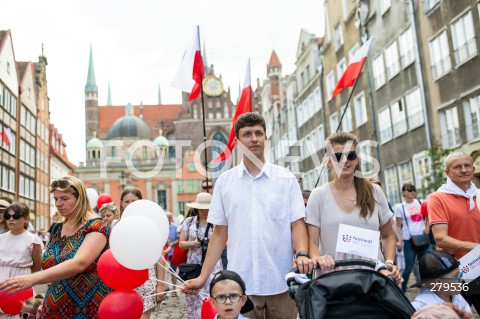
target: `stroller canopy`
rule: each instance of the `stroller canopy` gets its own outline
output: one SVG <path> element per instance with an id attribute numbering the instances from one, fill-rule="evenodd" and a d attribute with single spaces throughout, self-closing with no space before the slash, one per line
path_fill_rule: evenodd
<path id="1" fill-rule="evenodd" d="M 295 298 L 301 319 L 340 318 L 378 319 L 391 318 L 410 318 L 415 311 L 409 300 L 405 297 L 394 281 L 373 270 L 367 269 L 348 269 L 325 274 L 299 287 Z"/>

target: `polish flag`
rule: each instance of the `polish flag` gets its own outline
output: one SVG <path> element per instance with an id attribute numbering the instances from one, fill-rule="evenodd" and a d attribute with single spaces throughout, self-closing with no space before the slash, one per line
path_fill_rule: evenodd
<path id="1" fill-rule="evenodd" d="M 5 144 L 5 145 L 9 147 L 11 145 L 12 135 L 10 128 L 4 128 L 1 133 L 1 135 L 2 139 Z"/>
<path id="2" fill-rule="evenodd" d="M 176 75 L 172 82 L 171 86 L 191 94 L 188 100 L 189 101 L 196 99 L 201 91 L 202 80 L 204 75 L 204 69 L 203 60 L 201 54 L 201 50 L 199 32 L 199 26 L 197 26 L 191 41 L 185 52 L 181 63 Z"/>
<path id="3" fill-rule="evenodd" d="M 351 59 L 350 63 L 341 77 L 338 82 L 336 86 L 330 99 L 331 100 L 340 93 L 345 88 L 353 86 L 356 80 L 359 76 L 368 55 L 369 50 L 373 39 L 373 36 L 359 48 Z"/>
<path id="4" fill-rule="evenodd" d="M 234 124 L 239 116 L 244 113 L 252 112 L 252 89 L 251 84 L 250 59 L 248 59 L 244 83 L 240 98 L 238 102 L 235 114 L 232 121 L 232 125 L 230 134 L 228 142 L 225 150 L 212 162 L 220 162 L 228 159 L 232 152 L 235 145 L 235 133 Z"/>

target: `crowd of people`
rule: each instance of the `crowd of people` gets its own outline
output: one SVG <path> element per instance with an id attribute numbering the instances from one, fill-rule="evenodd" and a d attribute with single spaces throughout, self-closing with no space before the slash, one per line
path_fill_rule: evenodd
<path id="1" fill-rule="evenodd" d="M 408 284 L 412 271 L 417 279 L 413 286 L 422 288 L 412 304 L 418 312 L 413 318 L 426 318 L 431 304 L 446 305 L 459 318 L 470 318 L 473 306 L 479 310 L 478 282 L 474 281 L 466 284 L 470 289 L 469 294 L 431 289 L 432 285 L 463 280 L 458 260 L 480 245 L 480 212 L 475 200 L 478 190 L 472 182 L 475 169 L 471 157 L 463 152 L 454 152 L 445 158 L 446 183 L 426 199 L 417 199 L 415 186 L 409 183 L 402 186 L 403 202 L 392 209 L 380 186 L 356 174 L 360 170 L 359 141 L 354 135 L 344 132 L 333 133 L 326 142 L 331 181 L 311 191 L 301 189 L 301 181 L 287 169 L 268 162 L 265 157 L 266 125 L 263 117 L 256 113 L 247 113 L 240 116 L 235 123 L 236 143 L 241 143 L 247 149 L 239 165 L 225 172 L 214 182 L 206 179 L 195 201 L 187 204 L 189 212 L 181 222 L 175 223 L 172 213 L 166 212 L 170 224 L 168 240 L 163 248 L 164 254 L 156 264 L 149 267 L 149 279 L 136 290 L 143 298 L 144 305 L 142 319 L 148 319 L 158 303 L 162 302 L 170 288 L 165 279 L 170 272 L 170 283 L 176 287 L 177 279 L 182 281 L 181 291 L 186 294 L 186 319 L 198 319 L 200 315 L 204 297 L 209 296 L 218 318 L 298 318 L 296 302 L 289 296 L 285 276 L 294 267 L 302 274 L 312 274 L 317 267 L 322 273 L 336 271 L 336 261 L 358 259 L 359 255 L 337 251 L 339 228 L 344 225 L 377 232 L 379 241 L 378 255 L 371 259 L 376 263 L 375 271 L 395 281 L 405 294 L 409 288 Z M 41 283 L 50 285 L 45 296 L 37 296 L 24 304 L 23 313 L 36 312 L 35 318 L 96 318 L 100 303 L 111 290 L 99 278 L 97 270 L 98 258 L 109 246 L 109 235 L 128 205 L 143 198 L 139 189 L 129 186 L 122 192 L 119 205 L 106 203 L 95 213 L 88 201 L 85 186 L 77 178 L 69 176 L 52 182 L 50 190 L 62 220 L 52 225 L 48 237 L 41 238 L 27 231 L 29 223 L 29 208 L 20 202 L 10 203 L 0 199 L 0 269 L 0 291 L 20 291 Z M 197 277 L 183 281 L 176 274 L 176 265 L 165 263 L 173 258 L 176 246 L 187 251 L 185 263 L 202 265 Z M 435 242 L 420 249 L 411 241 L 414 236 L 427 235 L 431 232 Z M 421 204 L 428 200 L 428 218 L 422 215 Z M 399 268 L 398 253 L 403 252 L 404 264 Z M 0 319 L 10 318 L 0 313 Z"/>

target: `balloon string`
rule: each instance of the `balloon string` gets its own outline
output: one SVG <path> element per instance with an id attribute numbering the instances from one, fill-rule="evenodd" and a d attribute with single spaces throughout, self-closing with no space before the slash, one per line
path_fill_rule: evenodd
<path id="1" fill-rule="evenodd" d="M 180 288 L 179 290 L 172 290 L 159 293 L 152 294 L 147 296 L 143 297 L 144 299 L 147 298 L 159 295 L 170 293 L 177 292 L 181 292 Z"/>
<path id="2" fill-rule="evenodd" d="M 181 286 L 172 284 L 161 280 L 154 277 L 152 277 L 149 279 L 155 280 L 159 282 L 168 284 L 174 287 L 181 288 L 183 287 Z M 204 296 L 209 297 L 209 294 L 207 293 L 199 292 L 199 294 Z M 176 289 L 175 291 L 177 291 Z"/>
<path id="3" fill-rule="evenodd" d="M 178 276 L 178 274 L 169 266 L 167 262 L 162 255 L 161 257 L 165 262 L 166 265 L 168 265 L 168 268 L 167 268 L 163 265 L 158 262 L 156 263 L 159 265 L 164 269 L 169 272 L 172 276 L 174 276 L 182 283 L 184 283 L 184 280 Z"/>

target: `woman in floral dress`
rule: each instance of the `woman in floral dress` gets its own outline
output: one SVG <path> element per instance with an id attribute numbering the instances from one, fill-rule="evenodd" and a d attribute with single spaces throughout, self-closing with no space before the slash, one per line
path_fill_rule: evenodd
<path id="1" fill-rule="evenodd" d="M 182 229 L 180 237 L 179 246 L 184 249 L 188 249 L 187 259 L 186 263 L 192 264 L 201 263 L 202 259 L 202 247 L 201 242 L 204 238 L 208 223 L 207 222 L 208 212 L 211 200 L 211 194 L 203 192 L 198 194 L 195 202 L 189 203 L 186 205 L 199 213 L 195 216 L 186 218 L 182 225 Z M 203 289 L 201 289 L 198 295 L 185 295 L 186 305 L 186 319 L 196 319 L 201 318 L 202 299 L 203 295 L 209 296 L 209 286 L 214 274 L 223 269 L 221 259 L 219 259 L 216 264 L 210 276 Z M 209 239 L 213 231 L 213 227 L 210 227 L 207 235 Z"/>
<path id="2" fill-rule="evenodd" d="M 103 299 L 111 290 L 101 280 L 97 271 L 97 263 L 100 256 L 108 247 L 108 241 L 110 229 L 93 211 L 89 204 L 85 187 L 80 180 L 72 176 L 68 176 L 52 182 L 51 189 L 56 207 L 65 221 L 56 225 L 52 230 L 52 238 L 42 258 L 42 271 L 27 275 L 14 277 L 0 282 L 0 290 L 23 290 L 38 284 L 50 283 L 42 308 L 36 316 L 41 319 L 65 318 L 72 319 L 84 319 L 97 318 L 98 307 Z"/>

